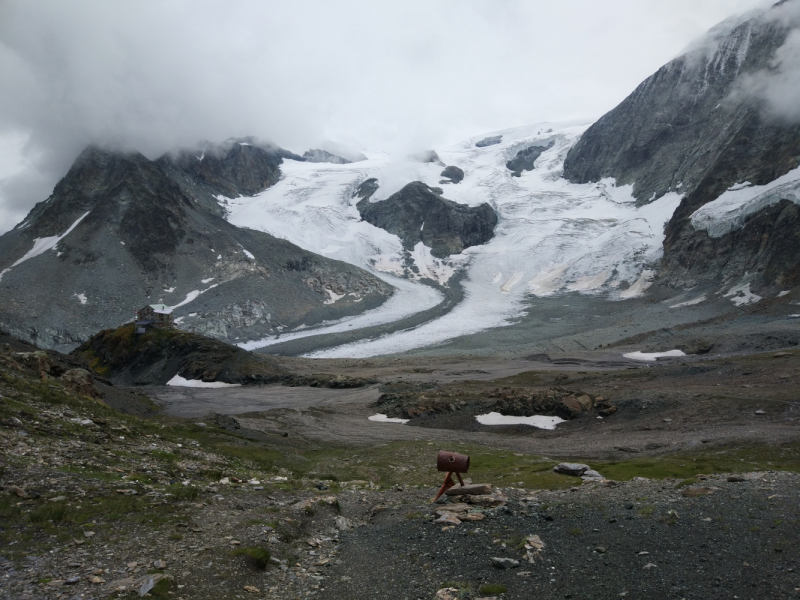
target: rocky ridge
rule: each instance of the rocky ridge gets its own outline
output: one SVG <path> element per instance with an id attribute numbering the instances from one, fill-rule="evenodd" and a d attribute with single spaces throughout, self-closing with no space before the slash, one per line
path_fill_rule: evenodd
<path id="1" fill-rule="evenodd" d="M 173 305 L 176 322 L 185 329 L 232 341 L 274 335 L 285 329 L 354 314 L 381 304 L 392 292 L 390 285 L 354 266 L 324 258 L 262 232 L 237 227 L 224 220 L 225 206 L 219 203 L 216 196 L 252 194 L 278 181 L 280 161 L 293 155 L 281 149 L 261 147 L 247 141 L 230 140 L 224 144 L 171 154 L 152 162 L 139 153 L 112 152 L 93 147 L 86 148 L 47 201 L 37 204 L 22 224 L 0 237 L 0 321 L 17 335 L 41 346 L 69 350 L 98 330 L 131 321 L 136 310 L 149 303 Z"/>
<path id="2" fill-rule="evenodd" d="M 763 185 L 798 167 L 800 152 L 800 125 L 772 115 L 765 101 L 752 92 L 752 81 L 776 69 L 776 56 L 797 26 L 792 20 L 797 2 L 782 2 L 765 11 L 721 23 L 683 55 L 659 69 L 618 106 L 592 125 L 570 151 L 564 165 L 564 177 L 580 183 L 615 177 L 617 185 L 633 184 L 633 193 L 640 206 L 671 192 L 684 195 L 667 227 L 660 281 L 667 285 L 689 287 L 706 282 L 735 281 L 744 276 L 756 289 L 795 285 L 799 278 L 800 251 L 793 228 L 796 209 L 787 202 L 763 209 L 743 224 L 741 229 L 717 238 L 693 227 L 690 218 L 694 212 L 736 184 Z"/>

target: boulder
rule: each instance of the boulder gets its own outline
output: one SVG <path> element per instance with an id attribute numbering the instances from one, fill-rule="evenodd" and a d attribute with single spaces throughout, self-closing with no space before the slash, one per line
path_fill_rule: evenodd
<path id="1" fill-rule="evenodd" d="M 493 484 L 469 484 L 464 486 L 458 485 L 454 486 L 446 491 L 446 495 L 450 496 L 467 495 L 488 495 L 492 493 Z"/>
<path id="2" fill-rule="evenodd" d="M 587 471 L 591 470 L 589 466 L 585 464 L 575 463 L 560 463 L 553 468 L 554 472 L 574 476 L 581 476 Z"/>

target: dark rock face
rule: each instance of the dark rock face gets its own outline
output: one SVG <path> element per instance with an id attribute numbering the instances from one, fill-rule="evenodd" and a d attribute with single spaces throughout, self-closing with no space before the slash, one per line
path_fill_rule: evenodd
<path id="1" fill-rule="evenodd" d="M 753 274 L 754 290 L 764 286 L 774 286 L 786 289 L 800 284 L 800 207 L 789 200 L 782 201 L 753 214 L 741 229 L 735 230 L 719 238 L 713 238 L 704 230 L 695 231 L 690 223 L 678 230 L 665 241 L 665 253 L 661 278 L 665 282 L 684 287 L 721 280 L 735 280 L 746 273 Z"/>
<path id="2" fill-rule="evenodd" d="M 670 191 L 692 192 L 702 187 L 708 190 L 703 196 L 741 181 L 765 183 L 796 167 L 799 163 L 794 157 L 800 154 L 800 126 L 789 127 L 766 117 L 759 103 L 742 94 L 733 94 L 745 77 L 768 68 L 778 48 L 785 42 L 790 29 L 773 20 L 755 18 L 740 24 L 720 37 L 709 47 L 699 48 L 670 62 L 646 80 L 618 106 L 589 128 L 567 155 L 563 174 L 569 181 L 584 183 L 614 176 L 619 184 L 634 184 L 634 194 L 642 205 Z"/>
<path id="3" fill-rule="evenodd" d="M 307 151 L 303 154 L 303 158 L 308 162 L 319 163 L 348 164 L 352 162 L 352 161 L 324 150 L 318 149 L 312 149 Z"/>
<path id="4" fill-rule="evenodd" d="M 412 182 L 382 202 L 371 203 L 366 198 L 356 205 L 364 220 L 400 237 L 406 249 L 411 249 L 420 241 L 432 249 L 433 256 L 440 258 L 459 253 L 468 247 L 485 243 L 492 238 L 498 216 L 488 203 L 472 208 L 443 198 L 428 186 L 420 182 Z"/>
<path id="5" fill-rule="evenodd" d="M 697 282 L 755 273 L 754 285 L 775 285 L 796 280 L 796 261 L 800 248 L 791 229 L 796 209 L 785 205 L 770 207 L 751 217 L 743 229 L 714 240 L 704 231 L 695 231 L 689 219 L 697 209 L 718 197 L 733 184 L 748 181 L 755 185 L 764 185 L 800 165 L 800 125 L 770 116 L 762 102 L 742 91 L 751 76 L 773 69 L 775 55 L 792 29 L 774 16 L 776 8 L 734 26 L 721 27 L 701 46 L 667 64 L 640 85 L 629 97 L 589 128 L 567 156 L 563 173 L 568 180 L 582 183 L 615 176 L 618 184 L 633 184 L 634 193 L 640 206 L 673 190 L 686 195 L 667 226 L 661 284 L 684 286 Z"/>
<path id="6" fill-rule="evenodd" d="M 278 166 L 286 152 L 232 141 L 198 155 L 183 151 L 152 162 L 139 153 L 114 153 L 90 147 L 82 153 L 48 200 L 35 206 L 23 223 L 0 238 L 0 322 L 15 335 L 47 348 L 71 349 L 94 332 L 133 320 L 134 312 L 150 302 L 176 306 L 174 314 L 182 328 L 232 341 L 274 335 L 285 328 L 358 313 L 382 303 L 391 293 L 390 286 L 356 267 L 321 257 L 264 233 L 236 227 L 227 222 L 214 194 L 237 195 L 261 190 L 279 177 Z M 53 248 L 11 267 L 34 247 L 34 240 L 63 235 L 74 224 L 74 229 Z M 332 304 L 331 293 L 344 297 Z"/>
<path id="7" fill-rule="evenodd" d="M 523 170 L 531 172 L 534 168 L 534 164 L 541 154 L 553 146 L 555 142 L 551 142 L 545 146 L 534 145 L 519 151 L 514 158 L 506 163 L 507 168 L 512 171 L 512 176 L 520 177 Z"/>
<path id="8" fill-rule="evenodd" d="M 460 168 L 452 165 L 447 167 L 439 174 L 443 177 L 447 178 L 448 181 L 442 181 L 439 183 L 451 183 L 456 184 L 462 181 L 464 177 L 464 171 Z"/>
<path id="9" fill-rule="evenodd" d="M 353 197 L 357 197 L 363 200 L 368 200 L 380 188 L 376 178 L 369 178 L 359 185 L 353 194 Z"/>
<path id="10" fill-rule="evenodd" d="M 474 145 L 477 147 L 486 147 L 498 144 L 502 142 L 503 135 L 493 136 L 487 137 L 479 141 Z"/>

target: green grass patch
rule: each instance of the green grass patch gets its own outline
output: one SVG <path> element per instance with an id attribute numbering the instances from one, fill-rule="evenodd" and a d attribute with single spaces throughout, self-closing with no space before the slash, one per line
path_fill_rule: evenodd
<path id="1" fill-rule="evenodd" d="M 507 586 L 500 584 L 486 584 L 481 586 L 479 590 L 481 594 L 501 594 L 507 592 Z"/>
<path id="2" fill-rule="evenodd" d="M 231 553 L 234 556 L 243 556 L 247 557 L 249 563 L 261 570 L 265 570 L 267 568 L 270 558 L 270 552 L 264 548 L 258 547 L 246 547 L 237 549 Z"/>

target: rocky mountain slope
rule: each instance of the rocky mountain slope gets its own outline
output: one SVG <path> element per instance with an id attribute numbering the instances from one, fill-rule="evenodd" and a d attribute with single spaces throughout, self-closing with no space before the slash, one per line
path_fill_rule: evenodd
<path id="1" fill-rule="evenodd" d="M 706 204 L 716 200 L 733 186 L 752 188 L 749 200 L 758 200 L 758 188 L 796 170 L 800 162 L 800 124 L 775 114 L 758 87 L 786 66 L 779 61 L 788 59 L 782 51 L 796 35 L 798 2 L 780 2 L 771 9 L 720 24 L 690 49 L 644 81 L 629 97 L 589 128 L 566 156 L 563 175 L 572 182 L 598 181 L 607 177 L 616 178 L 617 184 L 630 184 L 640 206 L 673 191 L 684 196 L 667 227 L 661 281 L 667 284 L 689 287 L 705 281 L 736 281 L 745 274 L 755 288 L 795 286 L 800 278 L 800 248 L 796 233 L 796 197 L 786 189 L 723 234 L 698 224 L 693 215 Z M 708 207 L 711 220 L 725 219 L 745 205 Z"/>
<path id="2" fill-rule="evenodd" d="M 24 222 L 0 238 L 0 323 L 17 335 L 45 347 L 70 349 L 98 330 L 131 321 L 136 310 L 151 302 L 172 305 L 177 323 L 183 328 L 231 341 L 280 333 L 282 329 L 358 313 L 382 303 L 392 294 L 391 286 L 358 268 L 314 254 L 265 233 L 233 225 L 224 218 L 226 210 L 216 197 L 250 195 L 274 184 L 280 176 L 281 159 L 294 155 L 278 148 L 255 145 L 254 141 L 230 140 L 222 145 L 206 145 L 195 151 L 181 151 L 152 161 L 138 153 L 111 152 L 95 147 L 86 148 L 47 200 L 36 205 Z"/>

